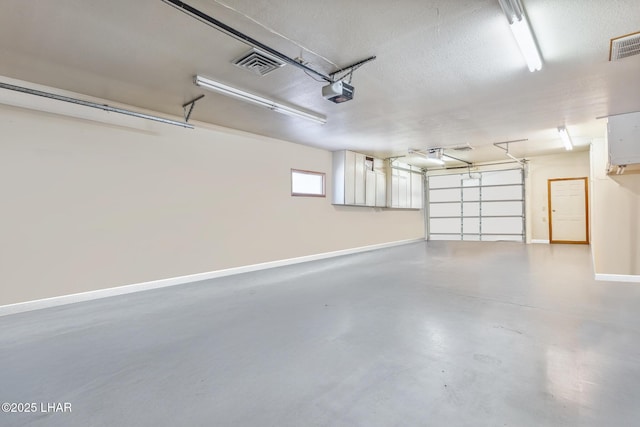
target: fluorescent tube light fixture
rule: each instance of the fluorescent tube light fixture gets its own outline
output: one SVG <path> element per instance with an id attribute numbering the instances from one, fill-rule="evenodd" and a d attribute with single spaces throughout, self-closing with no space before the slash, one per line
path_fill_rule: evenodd
<path id="1" fill-rule="evenodd" d="M 573 145 L 572 140 L 570 136 L 566 127 L 562 126 L 563 127 L 558 127 L 558 129 L 559 135 L 563 143 L 566 150 L 568 151 L 573 149 Z"/>
<path id="2" fill-rule="evenodd" d="M 289 106 L 277 102 L 233 87 L 204 77 L 197 75 L 193 81 L 196 85 L 215 92 L 263 107 L 267 108 L 276 112 L 287 115 L 301 118 L 321 124 L 325 124 L 327 120 L 325 116 L 308 112 Z"/>
<path id="3" fill-rule="evenodd" d="M 511 29 L 530 71 L 533 72 L 542 69 L 542 60 L 531 29 L 524 12 L 524 8 L 519 0 L 498 0 L 508 20 Z"/>

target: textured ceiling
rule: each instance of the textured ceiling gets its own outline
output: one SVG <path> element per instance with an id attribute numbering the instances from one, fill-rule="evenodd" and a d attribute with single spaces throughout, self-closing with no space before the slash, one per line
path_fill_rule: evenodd
<path id="1" fill-rule="evenodd" d="M 231 61 L 250 47 L 157 0 L 124 1 L 120 0 L 101 1 L 65 0 L 32 2 L 4 0 L 0 5 L 0 75 L 114 101 L 175 116 L 182 116 L 182 104 L 203 93 L 207 96 L 197 104 L 191 119 L 333 150 L 347 148 L 381 156 L 406 154 L 409 148 L 422 149 L 470 144 L 477 149 L 456 155 L 474 161 L 505 158 L 504 153 L 491 143 L 525 138 L 529 141 L 512 145 L 512 152 L 519 157 L 563 151 L 555 128 L 566 124 L 576 143 L 586 149 L 591 139 L 604 136 L 605 122 L 595 117 L 640 110 L 640 56 L 608 63 L 609 39 L 640 30 L 640 10 L 637 0 L 523 0 L 543 57 L 543 70 L 530 74 L 522 58 L 497 0 L 442 1 L 418 0 L 387 1 L 191 0 L 187 3 L 293 58 L 299 57 L 324 74 L 375 54 L 378 58 L 357 70 L 352 77 L 356 92 L 354 100 L 337 105 L 321 98 L 322 82 L 317 82 L 290 64 L 262 78 L 232 65 Z M 281 102 L 327 115 L 327 124 L 319 125 L 206 91 L 192 84 L 197 73 Z"/>

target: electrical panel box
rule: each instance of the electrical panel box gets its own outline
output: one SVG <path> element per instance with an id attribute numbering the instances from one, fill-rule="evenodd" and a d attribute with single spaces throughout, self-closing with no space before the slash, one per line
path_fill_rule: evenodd
<path id="1" fill-rule="evenodd" d="M 610 160 L 610 164 L 616 166 L 635 164 L 640 164 L 640 112 L 624 114 L 609 117 L 608 122 L 608 143 Z"/>

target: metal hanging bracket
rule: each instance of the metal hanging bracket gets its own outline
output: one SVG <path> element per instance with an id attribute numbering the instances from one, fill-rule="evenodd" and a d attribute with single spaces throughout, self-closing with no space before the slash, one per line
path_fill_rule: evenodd
<path id="1" fill-rule="evenodd" d="M 203 94 L 186 103 L 181 107 L 183 107 L 185 123 L 187 123 L 188 122 L 191 115 L 196 102 L 201 99 L 205 97 L 205 95 Z"/>
<path id="2" fill-rule="evenodd" d="M 372 56 L 370 57 L 352 64 L 330 73 L 329 75 L 333 81 L 338 81 L 343 79 L 349 76 L 349 84 L 352 78 L 353 72 L 361 66 L 376 59 L 376 56 Z M 342 76 L 336 79 L 336 75 L 346 71 L 346 73 Z"/>
<path id="3" fill-rule="evenodd" d="M 505 153 L 507 156 L 515 161 L 523 167 L 525 166 L 526 160 L 521 160 L 512 155 L 509 151 L 509 144 L 511 143 L 524 142 L 529 140 L 527 139 L 520 139 L 518 140 L 513 140 L 501 142 L 497 142 L 493 144 L 495 146 L 505 151 Z M 502 146 L 502 145 L 506 145 L 506 148 Z"/>

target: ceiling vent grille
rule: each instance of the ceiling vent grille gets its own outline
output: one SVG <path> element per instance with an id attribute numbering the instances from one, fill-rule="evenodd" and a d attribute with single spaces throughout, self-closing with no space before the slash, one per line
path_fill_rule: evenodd
<path id="1" fill-rule="evenodd" d="M 274 57 L 254 48 L 240 56 L 233 61 L 233 64 L 239 67 L 250 71 L 258 75 L 263 76 L 285 65 L 285 63 Z"/>
<path id="2" fill-rule="evenodd" d="M 609 61 L 616 61 L 631 56 L 640 54 L 640 32 L 636 32 L 631 34 L 611 39 L 610 44 L 610 54 Z"/>
<path id="3" fill-rule="evenodd" d="M 473 150 L 473 148 L 471 145 L 467 144 L 465 145 L 452 147 L 451 149 L 457 151 L 463 152 Z"/>

